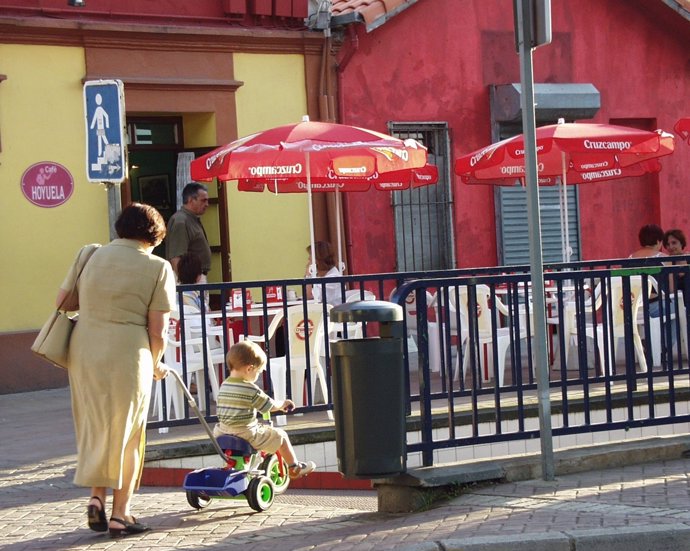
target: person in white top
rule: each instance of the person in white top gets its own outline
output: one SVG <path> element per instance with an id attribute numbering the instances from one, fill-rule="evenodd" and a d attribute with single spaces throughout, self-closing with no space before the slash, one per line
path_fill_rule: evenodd
<path id="1" fill-rule="evenodd" d="M 686 237 L 682 230 L 678 229 L 673 229 L 665 231 L 663 242 L 664 247 L 670 256 L 675 256 L 688 254 L 685 250 L 687 243 Z"/>
<path id="2" fill-rule="evenodd" d="M 632 253 L 628 258 L 638 258 L 653 257 L 668 256 L 661 251 L 664 239 L 664 233 L 661 227 L 655 224 L 649 224 L 641 227 L 639 231 L 638 237 L 641 247 Z"/>
<path id="3" fill-rule="evenodd" d="M 338 277 L 342 275 L 335 264 L 334 254 L 330 243 L 323 241 L 317 241 L 314 245 L 315 248 L 314 261 L 316 265 L 316 277 Z M 320 303 L 323 302 L 323 291 L 325 287 L 325 301 L 329 304 L 334 306 L 342 303 L 341 283 L 329 283 L 324 285 L 319 284 L 306 286 L 307 298 L 312 298 Z M 307 251 L 309 255 L 305 274 L 305 278 L 310 278 L 309 268 L 312 263 L 312 255 L 311 246 L 307 246 Z"/>
<path id="4" fill-rule="evenodd" d="M 638 236 L 641 248 L 633 252 L 628 258 L 665 257 L 669 255 L 661 251 L 665 235 L 663 229 L 659 226 L 655 224 L 649 224 L 641 227 Z M 670 300 L 668 304 L 669 311 L 667 314 L 668 318 L 666 322 L 667 327 L 671 334 L 673 344 L 676 340 L 676 332 L 675 325 L 672 318 L 675 314 L 675 305 L 674 296 L 669 296 Z M 656 293 L 652 292 L 649 299 L 649 315 L 653 318 L 658 318 L 661 314 L 659 301 L 659 297 Z M 673 293 L 673 280 L 669 277 L 669 292 Z"/>

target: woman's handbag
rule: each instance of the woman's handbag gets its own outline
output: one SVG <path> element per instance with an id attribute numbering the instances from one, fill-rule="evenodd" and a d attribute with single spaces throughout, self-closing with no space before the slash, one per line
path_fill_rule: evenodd
<path id="1" fill-rule="evenodd" d="M 68 313 L 60 310 L 55 310 L 43 326 L 31 348 L 34 353 L 50 362 L 55 366 L 66 369 L 67 367 L 67 359 L 71 334 L 78 317 L 78 313 L 73 313 L 71 317 Z"/>
<path id="2" fill-rule="evenodd" d="M 50 362 L 55 366 L 66 369 L 71 335 L 78 318 L 78 313 L 74 312 L 70 314 L 64 310 L 68 307 L 78 309 L 78 300 L 77 283 L 86 264 L 91 256 L 99 246 L 93 246 L 89 248 L 83 248 L 77 260 L 77 267 L 81 262 L 82 254 L 85 258 L 71 291 L 66 295 L 58 308 L 51 315 L 41 329 L 31 348 L 34 353 Z"/>

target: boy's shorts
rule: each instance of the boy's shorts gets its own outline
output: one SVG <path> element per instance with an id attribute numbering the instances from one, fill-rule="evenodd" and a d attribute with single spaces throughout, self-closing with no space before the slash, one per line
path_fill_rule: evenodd
<path id="1" fill-rule="evenodd" d="M 225 425 L 219 422 L 214 428 L 214 436 L 219 436 L 223 434 L 229 434 L 241 438 L 245 440 L 256 449 L 272 454 L 275 453 L 288 438 L 287 434 L 284 430 L 267 425 L 257 424 L 250 427 L 236 427 Z"/>

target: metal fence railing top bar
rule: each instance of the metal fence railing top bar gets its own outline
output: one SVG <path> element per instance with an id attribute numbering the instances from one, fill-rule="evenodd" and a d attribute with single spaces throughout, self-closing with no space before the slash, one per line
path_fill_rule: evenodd
<path id="1" fill-rule="evenodd" d="M 535 420 L 536 386 L 533 354 L 534 312 L 531 299 L 531 274 L 526 266 L 458 270 L 188 285 L 177 287 L 179 304 L 185 304 L 184 293 L 197 293 L 210 299 L 210 307 L 202 299 L 198 312 L 182 307 L 172 329 L 178 333 L 177 345 L 166 350 L 166 358 L 188 383 L 194 382 L 207 421 L 214 421 L 217 386 L 227 374 L 224 358 L 230 345 L 242 337 L 257 341 L 270 357 L 262 384 L 269 395 L 289 397 L 298 404 L 297 413 L 332 411 L 331 364 L 329 340 L 375 336 L 377 330 L 364 324 L 336 324 L 330 321 L 330 304 L 308 300 L 308 288 L 319 285 L 325 298 L 328 286 L 335 290 L 335 302 L 376 299 L 393 301 L 404 307 L 404 358 L 408 399 L 405 407 L 420 435 L 408 445 L 408 453 L 420 452 L 423 464 L 433 464 L 436 451 L 458 446 L 532 439 L 539 433 Z M 545 266 L 546 316 L 554 436 L 671 423 L 688 416 L 679 401 L 687 401 L 690 387 L 688 315 L 684 302 L 685 288 L 690 284 L 688 258 L 618 259 Z M 157 415 L 149 424 L 149 428 L 164 428 L 195 422 L 172 385 L 156 382 Z"/>

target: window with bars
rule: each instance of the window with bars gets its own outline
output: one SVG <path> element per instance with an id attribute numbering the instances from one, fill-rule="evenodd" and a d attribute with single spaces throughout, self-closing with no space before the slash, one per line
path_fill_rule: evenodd
<path id="1" fill-rule="evenodd" d="M 447 123 L 435 122 L 409 123 L 391 122 L 389 126 L 389 134 L 402 139 L 413 138 L 428 148 L 428 163 L 437 166 L 439 175 L 438 184 L 425 186 L 419 188 L 393 192 L 391 201 L 394 212 L 395 227 L 397 272 L 451 269 L 455 267 L 452 215 L 452 193 L 450 173 L 450 148 L 448 127 Z"/>
<path id="2" fill-rule="evenodd" d="M 502 265 L 516 265 L 529 264 L 529 244 L 526 188 L 521 186 L 511 187 L 499 187 L 495 191 L 498 261 Z M 539 203 L 543 261 L 548 262 L 563 262 L 564 232 L 562 227 L 561 198 L 559 188 L 540 186 L 539 191 Z M 578 193 L 577 186 L 567 186 L 567 223 L 570 246 L 572 250 L 571 262 L 580 261 L 580 233 Z M 518 134 L 522 132 L 521 124 L 500 123 L 498 140 L 502 140 Z M 557 121 L 540 121 L 539 125 L 552 124 Z"/>

